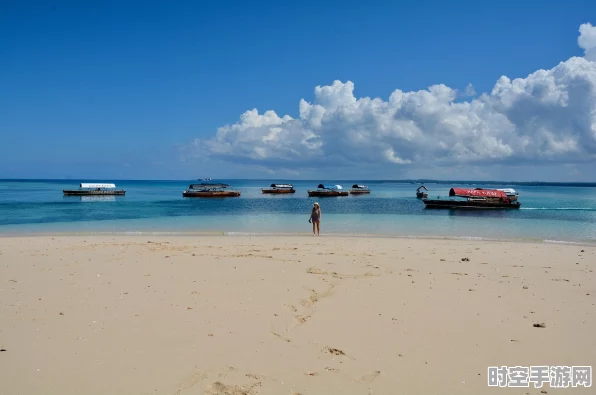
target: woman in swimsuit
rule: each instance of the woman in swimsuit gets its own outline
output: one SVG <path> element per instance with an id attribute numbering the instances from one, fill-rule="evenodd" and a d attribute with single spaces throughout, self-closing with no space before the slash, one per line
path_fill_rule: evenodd
<path id="1" fill-rule="evenodd" d="M 313 236 L 318 235 L 320 235 L 320 229 L 321 211 L 320 207 L 318 203 L 314 203 L 313 206 L 310 218 L 309 217 L 309 222 L 312 222 L 313 228 Z"/>

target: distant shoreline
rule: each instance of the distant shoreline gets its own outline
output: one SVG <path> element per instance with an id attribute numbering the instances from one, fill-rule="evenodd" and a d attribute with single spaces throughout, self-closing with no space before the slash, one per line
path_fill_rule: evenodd
<path id="1" fill-rule="evenodd" d="M 352 179 L 335 179 L 323 177 L 319 179 L 262 178 L 213 178 L 210 182 L 223 181 L 262 181 L 266 183 L 277 182 L 282 182 L 294 181 L 319 183 L 322 179 L 340 183 L 371 183 L 375 184 L 388 183 L 409 184 L 407 183 L 422 184 L 437 184 L 470 185 L 474 184 L 493 185 L 541 186 L 553 186 L 584 187 L 596 187 L 596 182 L 566 182 L 528 181 L 470 180 L 444 180 L 422 179 L 402 179 L 398 180 L 382 179 L 375 180 L 361 179 L 356 178 Z M 0 179 L 0 182 L 58 182 L 62 183 L 69 182 L 75 183 L 86 182 L 102 182 L 107 181 L 130 182 L 187 182 L 196 181 L 199 179 L 172 179 L 168 180 L 150 179 L 122 179 L 114 177 L 115 178 L 90 178 L 38 179 L 8 178 Z"/>

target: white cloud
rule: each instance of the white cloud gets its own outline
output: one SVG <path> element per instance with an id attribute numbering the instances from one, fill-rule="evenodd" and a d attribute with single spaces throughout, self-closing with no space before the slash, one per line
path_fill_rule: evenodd
<path id="1" fill-rule="evenodd" d="M 316 86 L 312 104 L 302 99 L 299 103 L 299 117 L 279 116 L 272 110 L 261 114 L 255 109 L 245 112 L 237 123 L 220 127 L 212 139 L 194 141 L 192 147 L 223 161 L 262 166 L 277 169 L 337 168 L 354 166 L 370 168 L 416 166 L 457 166 L 466 164 L 555 163 L 583 163 L 596 160 L 596 61 L 596 27 L 586 23 L 580 27 L 579 45 L 585 50 L 586 57 L 573 57 L 549 70 L 539 70 L 523 78 L 511 79 L 505 76 L 500 77 L 490 93 L 484 93 L 469 101 L 456 102 L 457 91 L 442 84 L 432 86 L 425 90 L 406 92 L 397 89 L 385 100 L 378 98 L 354 97 L 354 82 L 335 81 L 329 86 Z M 476 96 L 471 83 L 464 91 L 467 96 Z"/>
<path id="2" fill-rule="evenodd" d="M 596 27 L 591 25 L 590 23 L 586 23 L 581 25 L 579 29 L 580 35 L 578 38 L 578 43 L 581 48 L 584 49 L 585 54 L 585 58 L 592 61 L 596 61 Z"/>
<path id="3" fill-rule="evenodd" d="M 470 82 L 466 87 L 464 91 L 464 94 L 467 96 L 475 96 L 476 94 L 476 92 L 472 84 Z"/>

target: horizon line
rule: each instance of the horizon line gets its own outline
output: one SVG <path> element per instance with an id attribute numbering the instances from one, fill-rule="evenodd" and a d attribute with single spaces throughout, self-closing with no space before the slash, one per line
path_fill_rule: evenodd
<path id="1" fill-rule="evenodd" d="M 571 182 L 565 181 L 540 181 L 536 180 L 526 181 L 482 180 L 440 179 L 416 178 L 402 179 L 368 179 L 364 178 L 342 179 L 335 179 L 331 178 L 323 180 L 342 182 L 391 182 L 404 183 L 408 182 L 423 183 L 469 183 L 502 184 L 537 184 L 550 185 L 581 186 L 596 187 L 596 181 L 575 181 Z M 0 178 L 0 182 L 55 181 L 89 181 L 93 182 L 109 180 L 118 181 L 142 181 L 165 182 L 173 182 L 182 181 L 186 182 L 193 181 L 206 181 L 201 179 L 149 179 L 141 178 L 137 179 L 123 178 Z M 306 182 L 311 181 L 320 183 L 323 178 L 317 179 L 268 178 L 212 178 L 208 181 L 224 181 L 228 180 L 251 181 L 301 181 Z"/>

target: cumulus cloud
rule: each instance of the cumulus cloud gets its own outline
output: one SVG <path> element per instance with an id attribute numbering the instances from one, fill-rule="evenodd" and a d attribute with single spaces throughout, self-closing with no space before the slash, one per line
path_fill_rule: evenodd
<path id="1" fill-rule="evenodd" d="M 589 23 L 586 23 L 581 25 L 579 29 L 580 35 L 578 38 L 578 43 L 581 48 L 584 49 L 585 58 L 592 61 L 596 61 L 596 28 Z"/>
<path id="2" fill-rule="evenodd" d="M 261 114 L 255 109 L 245 112 L 236 123 L 220 127 L 213 138 L 193 141 L 192 146 L 224 161 L 270 167 L 291 168 L 333 166 L 401 166 L 424 165 L 437 166 L 475 164 L 540 163 L 583 163 L 596 160 L 596 28 L 587 23 L 580 26 L 579 46 L 585 50 L 585 57 L 573 57 L 548 70 L 539 70 L 523 78 L 511 79 L 503 75 L 495 84 L 492 90 L 468 101 L 456 102 L 457 91 L 440 83 L 425 90 L 406 92 L 397 89 L 386 99 L 354 96 L 354 82 L 334 81 L 330 86 L 316 86 L 313 101 L 299 100 L 299 117 L 281 116 L 270 110 Z M 463 92 L 468 96 L 475 96 L 476 92 L 471 84 Z"/>

